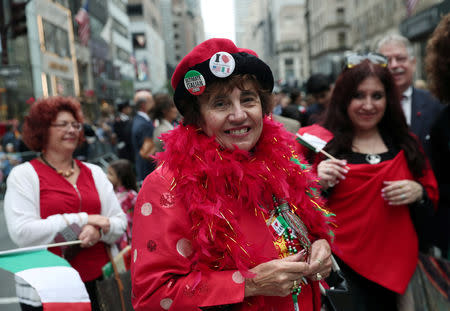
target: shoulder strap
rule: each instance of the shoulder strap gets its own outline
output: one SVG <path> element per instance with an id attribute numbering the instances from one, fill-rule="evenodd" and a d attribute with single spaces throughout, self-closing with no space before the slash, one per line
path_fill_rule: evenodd
<path id="1" fill-rule="evenodd" d="M 121 303 L 121 309 L 122 311 L 126 311 L 124 296 L 123 291 L 124 289 L 123 284 L 120 278 L 120 276 L 118 272 L 117 267 L 112 256 L 111 251 L 111 247 L 108 245 L 106 245 L 106 250 L 114 271 L 114 276 L 118 286 Z"/>

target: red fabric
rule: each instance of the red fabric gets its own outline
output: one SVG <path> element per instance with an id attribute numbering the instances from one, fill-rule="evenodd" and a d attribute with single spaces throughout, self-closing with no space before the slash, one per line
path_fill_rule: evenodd
<path id="1" fill-rule="evenodd" d="M 45 219 L 50 216 L 57 214 L 85 212 L 89 214 L 101 214 L 101 204 L 92 174 L 89 168 L 79 161 L 76 162 L 80 169 L 80 173 L 77 180 L 76 185 L 81 197 L 81 202 L 75 187 L 53 169 L 36 159 L 30 162 L 39 176 L 40 196 L 40 208 L 41 218 Z M 108 262 L 108 257 L 103 243 L 98 243 L 93 246 L 88 248 L 83 248 L 78 255 L 69 262 L 79 273 L 83 282 L 89 281 L 97 278 L 101 276 L 102 272 L 101 268 Z M 57 255 L 61 256 L 61 252 L 60 248 L 52 248 L 49 250 Z"/>
<path id="2" fill-rule="evenodd" d="M 89 302 L 68 303 L 67 302 L 61 303 L 57 303 L 54 302 L 50 303 L 43 303 L 43 310 L 46 311 L 59 311 L 64 310 L 69 311 L 91 311 L 91 303 Z"/>
<path id="3" fill-rule="evenodd" d="M 132 265 L 133 293 L 133 305 L 136 311 L 143 310 L 160 310 L 165 301 L 173 301 L 169 310 L 200 310 L 199 307 L 227 304 L 236 304 L 234 310 L 293 310 L 292 296 L 280 297 L 251 298 L 244 300 L 244 283 L 237 283 L 233 281 L 233 274 L 238 272 L 236 267 L 229 266 L 225 271 L 203 270 L 201 274 L 192 270 L 191 256 L 187 258 L 181 256 L 177 249 L 177 244 L 180 239 L 185 238 L 192 242 L 192 223 L 183 204 L 178 201 L 172 201 L 173 197 L 170 191 L 173 175 L 163 168 L 159 168 L 146 179 L 138 196 L 133 224 L 133 247 L 135 254 L 135 261 Z M 245 209 L 240 211 L 235 215 L 242 234 L 251 245 L 258 249 L 260 255 L 268 260 L 278 258 L 278 254 L 273 244 L 273 236 L 266 225 L 262 216 L 256 218 L 253 209 Z M 300 297 L 301 310 L 319 310 L 319 307 L 313 308 L 311 286 L 303 288 Z M 143 204 L 151 203 L 152 211 L 149 216 L 144 216 L 142 212 Z M 320 298 L 315 284 L 316 293 L 315 302 L 318 307 Z"/>
<path id="4" fill-rule="evenodd" d="M 133 303 L 136 310 L 156 310 L 171 303 L 170 310 L 199 310 L 199 307 L 226 304 L 236 304 L 233 310 L 293 310 L 292 297 L 253 297 L 244 300 L 244 289 L 243 276 L 247 270 L 263 262 L 278 258 L 279 254 L 274 244 L 274 238 L 264 220 L 267 215 L 261 207 L 272 208 L 272 194 L 289 202 L 297 207 L 297 212 L 309 230 L 311 239 L 328 238 L 329 228 L 322 213 L 315 205 L 320 201 L 309 188 L 317 185 L 313 174 L 292 162 L 294 141 L 289 133 L 281 129 L 280 125 L 265 118 L 263 132 L 253 153 L 240 150 L 222 150 L 214 139 L 206 136 L 191 126 L 179 126 L 169 133 L 163 135 L 166 151 L 157 155 L 163 164 L 145 180 L 137 200 L 133 223 L 133 243 L 134 261 L 131 269 L 133 284 Z M 300 310 L 320 310 L 320 297 L 317 282 L 311 282 L 304 287 L 300 296 Z M 180 254 L 179 249 L 184 250 L 185 257 Z"/>
<path id="5" fill-rule="evenodd" d="M 334 231 L 336 236 L 332 247 L 334 252 L 347 264 L 358 273 L 368 279 L 398 293 L 403 293 L 406 289 L 408 283 L 416 268 L 418 256 L 418 245 L 417 236 L 409 212 L 408 206 L 391 206 L 381 197 L 381 190 L 384 186 L 382 181 L 391 181 L 407 179 L 414 180 L 408 168 L 404 154 L 402 150 L 394 159 L 375 164 L 347 164 L 350 168 L 345 180 L 336 185 L 329 199 L 329 210 L 335 213 L 338 227 Z M 429 197 L 436 203 L 438 197 L 436 180 L 431 170 L 426 170 L 424 177 L 418 180 L 426 189 Z"/>
<path id="6" fill-rule="evenodd" d="M 231 257 L 220 261 L 221 265 L 226 266 L 228 260 L 237 265 L 240 271 L 245 273 L 249 265 L 248 258 L 259 258 L 258 249 L 247 248 L 242 241 L 243 237 L 239 232 L 239 227 L 235 225 L 232 210 L 242 208 L 256 209 L 255 213 L 272 206 L 273 196 L 287 201 L 293 207 L 308 229 L 313 240 L 320 238 L 330 239 L 330 230 L 324 215 L 318 208 L 323 202 L 314 189 L 318 188 L 317 177 L 309 170 L 302 170 L 290 158 L 296 155 L 293 150 L 295 143 L 291 134 L 283 129 L 281 124 L 265 118 L 261 136 L 253 152 L 238 150 L 224 150 L 219 146 L 214 137 L 208 137 L 203 134 L 198 135 L 199 130 L 191 126 L 180 126 L 168 133 L 161 135 L 165 143 L 166 151 L 157 155 L 160 162 L 164 162 L 175 175 L 177 196 L 186 204 L 187 211 L 193 220 L 195 234 L 194 247 L 197 251 L 195 261 L 213 265 L 224 251 L 230 251 Z"/>

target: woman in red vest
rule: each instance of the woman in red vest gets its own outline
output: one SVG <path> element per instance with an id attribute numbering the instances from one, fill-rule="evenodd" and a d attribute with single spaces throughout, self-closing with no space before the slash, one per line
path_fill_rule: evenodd
<path id="1" fill-rule="evenodd" d="M 73 152 L 83 139 L 82 125 L 83 119 L 80 104 L 75 99 L 63 97 L 48 97 L 34 103 L 25 119 L 23 130 L 23 140 L 31 150 L 41 152 L 38 157 L 14 168 L 8 178 L 4 206 L 8 230 L 13 241 L 21 247 L 48 244 L 58 240 L 60 233 L 69 233 L 81 241 L 80 245 L 64 248 L 49 248 L 55 254 L 65 257 L 79 273 L 88 291 L 92 304 L 93 310 L 98 310 L 95 292 L 95 281 L 102 277 L 102 268 L 109 260 L 105 247 L 108 244 L 112 244 L 125 232 L 127 221 L 114 193 L 113 187 L 100 167 L 73 159 Z M 19 281 L 17 285 L 18 297 L 24 310 L 42 310 L 40 299 L 33 293 L 33 289 Z"/>
<path id="2" fill-rule="evenodd" d="M 418 260 L 418 237 L 413 221 L 417 225 L 429 214 L 433 214 L 433 206 L 437 201 L 438 195 L 436 181 L 430 166 L 416 137 L 410 133 L 401 107 L 399 94 L 394 82 L 395 74 L 391 74 L 387 67 L 387 59 L 380 54 L 370 53 L 363 55 L 353 54 L 347 57 L 346 67 L 336 81 L 331 102 L 323 124 L 334 136 L 324 149 L 340 160 L 316 159 L 318 175 L 324 191 L 328 191 L 328 207 L 336 216 L 335 241 L 332 248 L 345 274 L 350 287 L 349 300 L 344 308 L 338 304 L 337 308 L 344 310 L 397 310 L 397 296 L 404 293 L 415 270 Z"/>

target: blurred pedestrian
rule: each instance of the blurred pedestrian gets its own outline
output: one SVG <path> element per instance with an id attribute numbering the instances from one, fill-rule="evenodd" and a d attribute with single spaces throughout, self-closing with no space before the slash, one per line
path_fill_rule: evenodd
<path id="1" fill-rule="evenodd" d="M 6 149 L 6 145 L 8 144 L 12 144 L 15 150 L 18 146 L 18 140 L 16 137 L 16 135 L 12 124 L 8 124 L 7 126 L 6 124 L 6 133 L 2 136 L 1 141 L 1 142 L 3 149 Z"/>
<path id="2" fill-rule="evenodd" d="M 355 311 L 376 310 L 397 310 L 397 299 L 406 289 L 418 263 L 418 236 L 414 225 L 421 221 L 426 221 L 432 213 L 438 197 L 436 180 L 416 137 L 410 133 L 401 108 L 399 94 L 393 78 L 387 67 L 387 59 L 378 53 L 347 55 L 345 68 L 338 78 L 334 87 L 330 105 L 326 113 L 323 126 L 333 134 L 333 138 L 324 149 L 338 159 L 324 159 L 319 153 L 316 160 L 318 177 L 323 190 L 328 191 L 328 208 L 335 214 L 338 226 L 335 230 L 335 241 L 331 247 L 349 284 L 348 300 L 336 301 L 337 310 Z"/>
<path id="3" fill-rule="evenodd" d="M 427 44 L 426 65 L 429 80 L 430 90 L 446 105 L 434 124 L 431 131 L 431 157 L 439 187 L 440 195 L 439 206 L 436 217 L 436 229 L 435 240 L 437 244 L 443 252 L 443 256 L 450 260 L 450 161 L 450 109 L 449 105 L 450 101 L 450 72 L 449 68 L 450 60 L 450 14 L 446 14 L 442 19 Z"/>
<path id="4" fill-rule="evenodd" d="M 137 113 L 133 120 L 132 129 L 132 140 L 133 150 L 135 157 L 135 164 L 136 174 L 138 182 L 142 182 L 148 174 L 154 170 L 155 164 L 152 157 L 155 153 L 155 144 L 153 139 L 154 125 L 149 115 L 149 113 L 154 106 L 154 100 L 150 91 L 144 90 L 140 90 L 135 93 L 134 100 L 137 109 Z"/>
<path id="5" fill-rule="evenodd" d="M 307 93 L 311 95 L 314 99 L 314 103 L 308 106 L 306 112 L 302 118 L 301 122 L 303 126 L 311 125 L 316 123 L 320 123 L 323 119 L 326 108 L 329 106 L 332 92 L 333 88 L 333 84 L 330 80 L 330 77 L 324 74 L 316 73 L 309 78 L 306 83 L 306 89 Z"/>
<path id="6" fill-rule="evenodd" d="M 320 296 L 318 280 L 329 275 L 331 264 L 328 226 L 314 189 L 317 185 L 314 177 L 292 160 L 294 143 L 292 136 L 269 118 L 273 105 L 271 93 L 274 84 L 271 70 L 252 50 L 238 48 L 229 39 L 210 39 L 200 44 L 180 61 L 172 78 L 175 105 L 184 117 L 182 124 L 162 136 L 166 150 L 156 155 L 161 165 L 146 179 L 138 196 L 133 227 L 133 244 L 135 259 L 131 267 L 134 310 L 196 310 L 201 309 L 224 310 L 320 310 Z"/>
<path id="7" fill-rule="evenodd" d="M 5 216 L 9 234 L 14 242 L 21 247 L 53 243 L 58 236 L 65 237 L 67 231 L 81 240 L 81 247 L 77 245 L 48 249 L 53 253 L 66 258 L 79 273 L 85 285 L 91 300 L 93 310 L 99 310 L 96 298 L 95 281 L 102 278 L 102 268 L 109 260 L 106 249 L 107 245 L 111 245 L 124 233 L 126 226 L 126 218 L 113 191 L 113 187 L 100 167 L 73 159 L 73 152 L 83 139 L 82 126 L 83 118 L 79 103 L 74 99 L 63 97 L 47 97 L 34 103 L 25 119 L 23 130 L 23 139 L 30 149 L 40 153 L 39 157 L 13 168 L 7 181 L 7 187 L 4 204 Z M 38 310 L 42 310 L 39 299 L 32 287 L 27 287 L 19 282 L 17 287 L 19 300 L 24 308 L 32 306 Z"/>
<path id="8" fill-rule="evenodd" d="M 107 170 L 107 176 L 109 180 L 113 185 L 114 191 L 121 206 L 123 211 L 127 217 L 128 225 L 125 233 L 116 243 L 121 251 L 122 249 L 131 244 L 132 223 L 137 194 L 137 184 L 133 166 L 131 162 L 125 159 L 119 159 L 110 163 Z"/>
<path id="9" fill-rule="evenodd" d="M 288 105 L 282 109 L 282 116 L 296 120 L 299 122 L 301 122 L 306 112 L 306 108 L 303 104 L 302 97 L 302 95 L 300 91 L 296 89 L 290 91 L 290 100 Z"/>
<path id="10" fill-rule="evenodd" d="M 154 98 L 155 102 L 155 105 L 152 111 L 152 115 L 154 119 L 158 121 L 158 125 L 155 129 L 153 136 L 153 140 L 155 143 L 156 152 L 160 152 L 163 151 L 163 143 L 160 137 L 161 134 L 171 130 L 174 128 L 174 123 L 178 117 L 178 111 L 174 103 L 172 98 L 167 94 L 156 94 Z"/>
<path id="11" fill-rule="evenodd" d="M 431 157 L 430 133 L 432 125 L 443 108 L 442 104 L 427 91 L 415 88 L 413 85 L 413 78 L 416 67 L 416 61 L 413 48 L 408 39 L 398 34 L 391 34 L 381 39 L 378 43 L 378 52 L 384 55 L 388 58 L 388 66 L 394 78 L 394 80 L 402 95 L 401 99 L 401 103 L 406 119 L 407 123 L 410 127 L 412 132 L 417 135 L 428 157 Z"/>
<path id="12" fill-rule="evenodd" d="M 128 101 L 123 101 L 118 104 L 117 107 L 118 114 L 117 115 L 113 125 L 113 130 L 116 136 L 117 144 L 117 151 L 118 157 L 122 159 L 126 159 L 133 163 L 134 161 L 134 157 L 132 141 L 132 121 L 131 117 L 132 109 Z"/>

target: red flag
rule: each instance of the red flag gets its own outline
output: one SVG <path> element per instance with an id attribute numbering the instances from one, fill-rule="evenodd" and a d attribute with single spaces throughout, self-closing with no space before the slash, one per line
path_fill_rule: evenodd
<path id="1" fill-rule="evenodd" d="M 75 21 L 77 22 L 78 26 L 78 35 L 80 39 L 82 45 L 87 46 L 89 41 L 90 35 L 90 21 L 88 13 L 88 2 L 86 2 L 84 6 L 80 8 L 78 12 L 75 17 Z"/>

